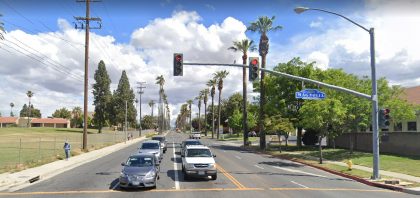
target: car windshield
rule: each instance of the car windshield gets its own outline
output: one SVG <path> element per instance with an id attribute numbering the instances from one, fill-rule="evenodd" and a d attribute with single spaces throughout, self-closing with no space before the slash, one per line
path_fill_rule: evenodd
<path id="1" fill-rule="evenodd" d="M 126 163 L 126 166 L 135 167 L 148 167 L 153 166 L 153 158 L 151 157 L 133 156 L 129 158 Z"/>
<path id="2" fill-rule="evenodd" d="M 187 153 L 187 157 L 212 157 L 212 155 L 209 149 L 188 149 Z"/>
<path id="3" fill-rule="evenodd" d="M 143 143 L 141 147 L 141 149 L 159 149 L 160 147 L 160 145 L 156 143 Z"/>
<path id="4" fill-rule="evenodd" d="M 162 142 L 164 141 L 164 138 L 162 137 L 152 137 L 152 140 L 156 140 Z"/>
<path id="5" fill-rule="evenodd" d="M 185 142 L 185 145 L 202 145 L 201 142 L 197 141 L 189 141 Z"/>

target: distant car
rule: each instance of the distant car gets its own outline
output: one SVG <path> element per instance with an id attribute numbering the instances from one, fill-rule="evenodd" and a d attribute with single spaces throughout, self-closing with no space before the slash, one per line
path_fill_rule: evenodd
<path id="1" fill-rule="evenodd" d="M 190 139 L 201 139 L 201 132 L 192 132 L 190 135 Z"/>
<path id="2" fill-rule="evenodd" d="M 206 177 L 211 176 L 212 181 L 217 179 L 217 173 L 216 164 L 214 159 L 215 155 L 213 155 L 211 151 L 208 147 L 201 145 L 190 145 L 185 147 L 185 152 L 182 156 L 182 170 L 184 174 L 184 179 L 187 180 L 191 177 Z"/>
<path id="3" fill-rule="evenodd" d="M 165 138 L 165 136 L 154 136 L 153 135 L 152 140 L 155 140 L 160 141 L 160 145 L 162 150 L 163 150 L 163 152 L 164 154 L 167 150 L 167 142 Z"/>
<path id="4" fill-rule="evenodd" d="M 119 184 L 121 188 L 130 188 L 149 187 L 156 188 L 159 170 L 159 166 L 157 166 L 155 159 L 153 154 L 134 154 L 129 157 L 126 162 L 120 163 L 123 167 L 121 174 L 119 178 Z"/>
<path id="5" fill-rule="evenodd" d="M 158 165 L 159 165 L 163 157 L 162 150 L 160 145 L 160 141 L 154 140 L 148 140 L 142 143 L 140 148 L 139 149 L 139 153 L 146 154 L 153 154 Z"/>
<path id="6" fill-rule="evenodd" d="M 181 156 L 185 151 L 185 147 L 188 145 L 203 145 L 199 140 L 193 139 L 188 139 L 184 141 L 181 144 Z"/>

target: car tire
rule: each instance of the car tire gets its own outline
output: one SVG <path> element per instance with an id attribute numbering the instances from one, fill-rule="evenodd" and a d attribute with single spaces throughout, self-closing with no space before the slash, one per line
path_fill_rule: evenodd
<path id="1" fill-rule="evenodd" d="M 211 178 L 212 180 L 216 180 L 217 179 L 217 175 L 212 175 Z"/>
<path id="2" fill-rule="evenodd" d="M 189 180 L 189 177 L 186 173 L 185 171 L 184 173 L 184 180 Z"/>

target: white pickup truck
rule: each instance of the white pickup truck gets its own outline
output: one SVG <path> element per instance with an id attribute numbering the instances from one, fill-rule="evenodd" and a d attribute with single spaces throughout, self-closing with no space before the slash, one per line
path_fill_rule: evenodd
<path id="1" fill-rule="evenodd" d="M 190 139 L 201 139 L 201 132 L 192 132 L 190 135 Z"/>
<path id="2" fill-rule="evenodd" d="M 217 173 L 216 164 L 214 159 L 215 155 L 213 155 L 209 148 L 203 145 L 188 145 L 185 149 L 184 153 L 181 153 L 182 161 L 182 170 L 184 174 L 184 179 L 187 180 L 191 177 L 206 177 L 210 176 L 212 180 L 217 180 Z"/>

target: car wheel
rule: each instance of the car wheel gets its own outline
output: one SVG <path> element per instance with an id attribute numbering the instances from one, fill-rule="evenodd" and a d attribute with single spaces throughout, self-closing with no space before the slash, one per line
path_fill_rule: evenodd
<path id="1" fill-rule="evenodd" d="M 217 179 L 217 175 L 212 175 L 211 178 L 212 180 L 216 180 Z"/>
<path id="2" fill-rule="evenodd" d="M 186 173 L 185 171 L 184 173 L 184 180 L 189 180 L 189 177 Z"/>

